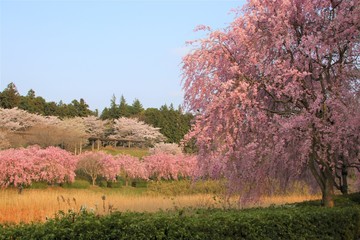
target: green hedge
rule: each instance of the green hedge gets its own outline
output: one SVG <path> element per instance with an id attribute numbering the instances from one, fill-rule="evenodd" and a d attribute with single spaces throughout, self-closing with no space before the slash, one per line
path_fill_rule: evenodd
<path id="1" fill-rule="evenodd" d="M 141 213 L 115 213 L 105 216 L 98 216 L 88 212 L 61 214 L 55 219 L 49 220 L 43 224 L 38 223 L 14 225 L 4 225 L 0 227 L 0 239 L 130 239 L 288 239 L 358 239 L 360 235 L 360 210 L 358 206 L 346 207 L 339 207 L 331 209 L 316 207 L 297 207 L 293 206 L 276 207 L 263 209 L 232 210 L 208 209 L 185 209 L 175 212 Z"/>

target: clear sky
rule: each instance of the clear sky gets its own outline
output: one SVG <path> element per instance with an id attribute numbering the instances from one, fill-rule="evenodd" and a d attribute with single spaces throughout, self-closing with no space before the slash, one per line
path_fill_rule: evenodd
<path id="1" fill-rule="evenodd" d="M 202 24 L 218 29 L 226 27 L 235 17 L 229 10 L 243 5 L 245 1 L 203 1 L 199 0 L 169 1 L 126 1 L 118 0 L 106 1 L 64 0 L 60 1 L 46 0 L 33 1 L 27 0 L 0 0 L 0 91 L 13 81 L 21 94 L 26 95 L 29 89 L 35 90 L 36 95 L 44 97 L 48 101 L 63 102 L 68 103 L 75 99 L 83 98 L 89 105 L 92 110 L 97 109 L 101 112 L 103 108 L 109 106 L 111 97 L 115 94 L 118 104 L 122 94 L 130 105 L 134 98 L 138 98 L 145 108 L 173 103 L 175 107 L 182 103 L 183 99 L 181 88 L 181 58 L 190 50 L 185 46 L 186 41 L 204 37 L 203 33 L 192 31 L 196 26 Z"/>

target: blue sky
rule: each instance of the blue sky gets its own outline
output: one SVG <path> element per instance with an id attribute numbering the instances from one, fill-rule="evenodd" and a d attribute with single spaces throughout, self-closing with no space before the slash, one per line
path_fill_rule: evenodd
<path id="1" fill-rule="evenodd" d="M 183 98 L 181 88 L 181 58 L 190 50 L 185 46 L 186 41 L 204 37 L 203 33 L 192 31 L 199 24 L 208 25 L 214 29 L 225 28 L 235 17 L 229 10 L 243 5 L 245 1 L 173 1 L 102 1 L 68 0 L 58 1 L 0 0 L 0 90 L 2 91 L 10 82 L 14 82 L 20 94 L 25 95 L 29 89 L 35 90 L 36 95 L 44 97 L 48 101 L 69 103 L 74 99 L 84 98 L 92 110 L 97 109 L 101 112 L 103 108 L 109 106 L 111 97 L 114 93 L 118 100 L 123 94 L 129 104 L 137 97 L 146 109 L 172 103 L 176 106 L 182 104 Z"/>

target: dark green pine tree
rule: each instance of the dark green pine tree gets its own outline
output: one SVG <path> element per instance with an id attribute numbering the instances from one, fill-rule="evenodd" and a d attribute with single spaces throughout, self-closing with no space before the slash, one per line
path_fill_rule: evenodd
<path id="1" fill-rule="evenodd" d="M 192 115 L 188 113 L 184 114 L 179 107 L 176 111 L 171 103 L 169 107 L 166 105 L 161 106 L 160 109 L 150 108 L 146 109 L 142 115 L 142 120 L 148 124 L 152 125 L 156 127 L 160 128 L 160 132 L 167 137 L 169 142 L 178 143 L 182 140 L 185 134 L 189 131 L 190 127 L 190 123 L 192 119 Z"/>
<path id="2" fill-rule="evenodd" d="M 10 82 L 8 85 L 0 94 L 0 107 L 5 108 L 11 108 L 18 107 L 21 99 L 17 89 L 14 83 Z"/>
<path id="3" fill-rule="evenodd" d="M 120 117 L 129 117 L 130 115 L 129 109 L 129 105 L 127 105 L 125 97 L 122 94 L 120 101 L 119 109 L 119 113 Z"/>
<path id="4" fill-rule="evenodd" d="M 37 98 L 34 90 L 30 89 L 27 94 L 26 96 L 21 96 L 21 99 L 19 104 L 19 108 L 27 111 L 31 113 L 34 113 L 44 115 L 49 115 L 51 114 L 46 114 L 45 109 L 47 104 L 46 100 L 42 97 L 38 96 Z M 55 112 L 52 114 L 56 114 Z"/>
<path id="5" fill-rule="evenodd" d="M 105 107 L 102 112 L 100 116 L 100 119 L 104 120 L 109 119 L 110 119 L 109 110 L 107 107 Z"/>
<path id="6" fill-rule="evenodd" d="M 93 112 L 89 109 L 89 105 L 87 104 L 83 98 L 80 98 L 79 104 L 80 105 L 76 106 L 79 118 L 80 117 L 85 117 L 91 115 L 93 115 Z"/>
<path id="7" fill-rule="evenodd" d="M 144 109 L 140 101 L 136 98 L 133 102 L 133 103 L 131 107 L 131 115 L 137 116 L 141 114 L 144 110 Z"/>

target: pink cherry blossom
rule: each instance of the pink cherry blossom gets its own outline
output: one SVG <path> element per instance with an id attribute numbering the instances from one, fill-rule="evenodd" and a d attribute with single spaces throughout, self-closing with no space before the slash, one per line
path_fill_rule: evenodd
<path id="1" fill-rule="evenodd" d="M 50 184 L 68 182 L 72 182 L 75 176 L 76 158 L 70 153 L 59 148 L 53 147 L 42 149 L 37 146 L 32 146 L 32 147 L 16 149 L 9 149 L 0 151 L 0 186 L 5 187 L 10 185 L 14 186 L 29 185 L 33 182 L 40 181 L 44 181 Z"/>
<path id="2" fill-rule="evenodd" d="M 286 0 L 272 1 L 249 0 L 238 16 L 227 29 L 210 32 L 207 38 L 196 41 L 195 50 L 183 58 L 183 86 L 185 93 L 185 103 L 189 110 L 198 113 L 191 132 L 186 139 L 195 138 L 199 151 L 199 164 L 204 174 L 229 178 L 229 189 L 241 192 L 242 199 L 253 199 L 270 191 L 274 181 L 285 189 L 291 181 L 299 179 L 316 182 L 323 194 L 323 203 L 327 206 L 333 206 L 332 198 L 335 187 L 345 192 L 346 169 L 353 168 L 360 169 L 359 161 L 360 113 L 359 103 L 360 89 L 359 81 L 360 73 L 359 69 L 360 1 Z"/>
<path id="3" fill-rule="evenodd" d="M 112 155 L 99 151 L 90 151 L 84 153 L 77 156 L 78 158 L 77 169 L 82 171 L 89 176 L 92 180 L 92 184 L 95 185 L 96 179 L 100 176 L 104 177 L 105 179 L 114 181 L 119 173 L 120 171 L 119 165 Z"/>

